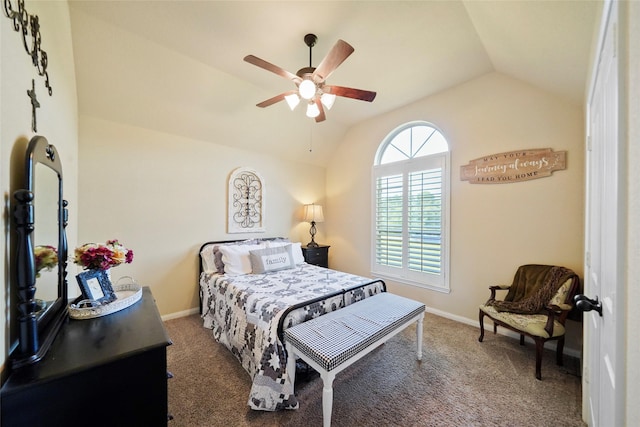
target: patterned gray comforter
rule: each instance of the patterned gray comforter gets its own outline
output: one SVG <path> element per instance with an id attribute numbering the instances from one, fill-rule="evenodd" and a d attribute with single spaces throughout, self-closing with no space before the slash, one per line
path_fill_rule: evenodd
<path id="1" fill-rule="evenodd" d="M 283 409 L 297 409 L 298 403 L 286 368 L 287 357 L 281 338 L 282 330 L 310 319 L 338 309 L 385 290 L 383 282 L 359 276 L 315 266 L 305 263 L 291 269 L 262 274 L 253 274 L 234 276 L 202 273 L 200 280 L 202 295 L 202 315 L 205 327 L 212 330 L 216 340 L 226 346 L 233 353 L 254 380 L 247 404 L 253 409 L 273 411 Z"/>

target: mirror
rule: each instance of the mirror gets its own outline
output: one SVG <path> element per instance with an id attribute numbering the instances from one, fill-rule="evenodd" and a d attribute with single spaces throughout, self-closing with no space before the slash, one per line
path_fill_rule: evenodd
<path id="1" fill-rule="evenodd" d="M 33 239 L 36 273 L 36 302 L 39 316 L 58 298 L 58 270 L 57 266 L 58 230 L 58 220 L 57 215 L 59 178 L 55 171 L 41 163 L 35 163 L 33 187 L 34 224 Z"/>
<path id="2" fill-rule="evenodd" d="M 16 274 L 18 301 L 19 345 L 12 357 L 12 368 L 38 362 L 46 353 L 67 315 L 67 285 L 66 278 L 67 246 L 65 229 L 67 221 L 67 203 L 63 198 L 62 166 L 56 149 L 43 136 L 35 136 L 29 143 L 26 155 L 26 178 L 27 188 L 15 192 L 14 196 L 18 203 L 14 212 L 18 236 L 16 250 Z"/>

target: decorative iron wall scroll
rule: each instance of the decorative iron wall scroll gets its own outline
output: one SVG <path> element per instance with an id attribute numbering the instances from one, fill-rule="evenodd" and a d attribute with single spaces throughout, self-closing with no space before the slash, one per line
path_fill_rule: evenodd
<path id="1" fill-rule="evenodd" d="M 470 161 L 468 165 L 461 166 L 461 180 L 473 183 L 488 184 L 509 183 L 525 181 L 550 176 L 553 171 L 566 169 L 566 151 L 555 152 L 550 148 L 543 149 L 527 149 L 490 155 Z"/>
<path id="2" fill-rule="evenodd" d="M 48 58 L 47 54 L 41 47 L 41 37 L 39 19 L 37 15 L 30 15 L 25 8 L 24 0 L 16 0 L 17 8 L 13 7 L 12 0 L 2 0 L 4 13 L 7 17 L 13 21 L 13 27 L 15 31 L 22 34 L 23 44 L 27 54 L 31 57 L 33 65 L 36 67 L 39 75 L 45 77 L 45 84 L 51 97 L 52 93 L 52 88 L 49 82 L 49 77 L 47 69 L 48 63 Z"/>
<path id="3" fill-rule="evenodd" d="M 242 167 L 234 170 L 229 177 L 228 202 L 228 233 L 238 233 L 261 232 L 265 232 L 264 219 L 264 197 L 263 193 L 264 185 L 264 181 L 260 175 L 255 171 L 251 169 Z"/>

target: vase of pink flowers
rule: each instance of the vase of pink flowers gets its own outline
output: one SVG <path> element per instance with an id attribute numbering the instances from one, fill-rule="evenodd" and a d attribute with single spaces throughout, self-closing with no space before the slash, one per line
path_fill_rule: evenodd
<path id="1" fill-rule="evenodd" d="M 80 265 L 86 270 L 76 276 L 83 298 L 76 303 L 80 309 L 89 308 L 94 309 L 110 307 L 117 311 L 115 301 L 119 298 L 111 282 L 110 269 L 125 263 L 132 263 L 134 254 L 132 250 L 128 249 L 117 240 L 113 239 L 103 244 L 87 243 L 75 249 L 73 259 L 74 263 Z M 108 314 L 113 311 L 106 310 L 103 314 Z"/>
<path id="2" fill-rule="evenodd" d="M 84 269 L 91 270 L 102 270 L 106 271 L 113 267 L 117 266 L 124 263 L 131 263 L 133 260 L 133 251 L 123 246 L 119 241 L 115 240 L 108 240 L 105 244 L 87 243 L 75 249 L 74 258 L 74 263 L 81 265 Z"/>

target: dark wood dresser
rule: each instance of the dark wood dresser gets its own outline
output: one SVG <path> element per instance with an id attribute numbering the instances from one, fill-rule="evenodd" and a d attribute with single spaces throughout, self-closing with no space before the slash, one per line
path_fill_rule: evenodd
<path id="1" fill-rule="evenodd" d="M 18 369 L 10 374 L 1 391 L 1 427 L 22 426 L 166 426 L 168 414 L 166 348 L 171 342 L 165 330 L 150 289 L 145 287 L 140 301 L 118 312 L 94 319 L 80 320 L 69 319 L 63 326 L 45 357 L 38 363 Z"/>
<path id="2" fill-rule="evenodd" d="M 310 264 L 316 265 L 322 267 L 328 268 L 328 251 L 331 246 L 323 245 L 319 245 L 316 247 L 302 246 L 303 255 L 306 262 Z"/>

